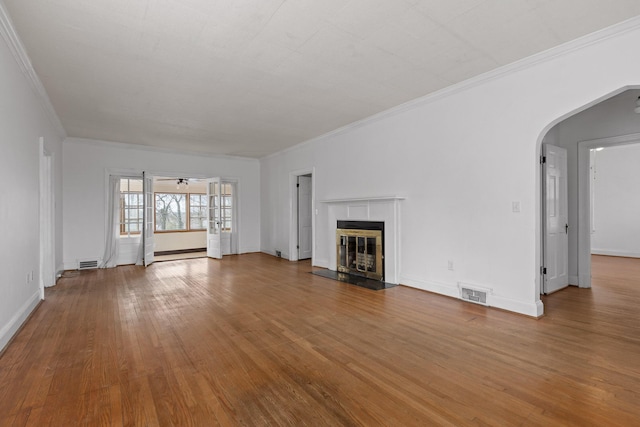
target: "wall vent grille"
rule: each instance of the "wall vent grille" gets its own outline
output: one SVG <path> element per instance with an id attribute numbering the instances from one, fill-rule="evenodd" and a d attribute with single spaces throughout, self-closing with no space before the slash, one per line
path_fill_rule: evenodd
<path id="1" fill-rule="evenodd" d="M 98 260 L 79 260 L 78 263 L 78 270 L 95 269 L 99 268 L 98 267 Z"/>
<path id="2" fill-rule="evenodd" d="M 487 302 L 487 291 L 483 290 L 475 289 L 465 286 L 461 286 L 460 289 L 461 295 L 461 299 L 478 304 L 484 305 L 488 305 Z"/>

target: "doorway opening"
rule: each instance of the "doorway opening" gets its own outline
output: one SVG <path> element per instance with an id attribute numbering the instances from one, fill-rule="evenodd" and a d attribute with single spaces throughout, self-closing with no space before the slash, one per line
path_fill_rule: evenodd
<path id="1" fill-rule="evenodd" d="M 154 245 L 154 261 L 163 261 L 210 257 L 215 258 L 238 253 L 239 234 L 238 229 L 238 205 L 237 201 L 238 181 L 219 178 L 204 178 L 165 176 L 155 176 L 153 181 L 154 229 L 153 235 Z"/>
<path id="2" fill-rule="evenodd" d="M 203 258 L 207 256 L 207 187 L 206 180 L 186 177 L 164 176 L 154 176 L 153 183 L 154 229 L 153 233 L 154 247 L 154 261 L 168 261 L 180 259 Z"/>
<path id="3" fill-rule="evenodd" d="M 640 143 L 640 117 L 635 110 L 640 92 L 637 87 L 623 88 L 589 104 L 552 124 L 542 140 L 543 150 L 545 145 L 556 146 L 566 149 L 568 158 L 567 165 L 567 248 L 559 258 L 565 257 L 568 284 L 584 288 L 591 288 L 591 272 L 592 254 L 602 253 L 602 248 L 598 248 L 598 236 L 593 233 L 598 233 L 598 214 L 594 207 L 609 201 L 596 194 L 594 199 L 593 173 L 594 159 L 598 159 L 600 152 L 594 150 L 610 147 L 618 147 Z M 541 170 L 541 239 L 541 294 L 545 294 L 550 271 L 546 260 L 553 254 L 554 249 L 549 247 L 550 241 L 544 229 L 551 216 L 548 211 L 548 190 L 543 166 Z M 618 242 L 633 233 L 628 226 L 625 232 L 618 231 Z M 628 206 L 624 208 L 619 206 L 610 208 L 623 214 L 635 208 Z M 615 242 L 612 247 L 610 243 L 604 251 L 617 252 L 619 257 L 623 253 L 612 248 L 619 245 Z M 621 163 L 611 165 L 619 176 Z M 610 191 L 619 191 L 620 185 L 609 185 Z M 619 162 L 623 159 L 630 160 L 630 155 L 618 156 Z M 614 220 L 609 219 L 607 223 L 620 222 L 620 218 Z M 627 246 L 627 255 L 634 251 Z M 541 162 L 544 155 L 541 149 Z M 636 253 L 640 254 L 640 248 Z"/>
<path id="4" fill-rule="evenodd" d="M 290 175 L 290 181 L 291 195 L 290 193 L 291 206 L 290 225 L 291 223 L 289 252 L 289 260 L 292 261 L 311 259 L 312 265 L 314 260 L 315 236 L 314 176 L 313 169 L 293 172 Z"/>

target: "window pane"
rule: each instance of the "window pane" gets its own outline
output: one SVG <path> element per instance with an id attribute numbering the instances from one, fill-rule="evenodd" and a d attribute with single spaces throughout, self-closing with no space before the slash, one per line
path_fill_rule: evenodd
<path id="1" fill-rule="evenodd" d="M 187 217 L 186 212 L 186 194 L 178 193 L 155 193 L 156 213 L 156 230 L 162 231 L 177 230 L 187 230 L 186 221 Z"/>
<path id="2" fill-rule="evenodd" d="M 132 179 L 124 178 L 120 180 L 120 189 L 121 193 L 120 204 L 120 226 L 121 234 L 139 234 L 141 228 L 142 208 L 142 180 L 138 179 Z"/>
<path id="3" fill-rule="evenodd" d="M 193 218 L 193 216 L 190 220 L 190 228 L 195 230 L 200 229 L 205 229 L 205 221 L 201 218 Z"/>

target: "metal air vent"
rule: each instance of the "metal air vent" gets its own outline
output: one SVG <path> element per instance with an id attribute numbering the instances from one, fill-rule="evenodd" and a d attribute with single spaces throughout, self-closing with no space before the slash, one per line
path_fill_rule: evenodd
<path id="1" fill-rule="evenodd" d="M 461 299 L 467 301 L 487 306 L 487 298 L 488 290 L 473 288 L 467 285 L 460 284 L 460 295 Z"/>
<path id="2" fill-rule="evenodd" d="M 78 270 L 93 269 L 97 269 L 98 267 L 98 260 L 78 260 Z"/>

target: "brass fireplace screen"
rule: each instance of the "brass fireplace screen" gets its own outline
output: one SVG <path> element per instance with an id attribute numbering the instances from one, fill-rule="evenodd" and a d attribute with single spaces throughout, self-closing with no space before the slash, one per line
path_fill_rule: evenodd
<path id="1" fill-rule="evenodd" d="M 336 233 L 337 261 L 337 270 L 340 272 L 358 275 L 369 278 L 382 281 L 384 278 L 384 247 L 383 243 L 384 229 L 384 223 L 380 222 L 364 221 L 338 221 L 338 227 Z"/>

